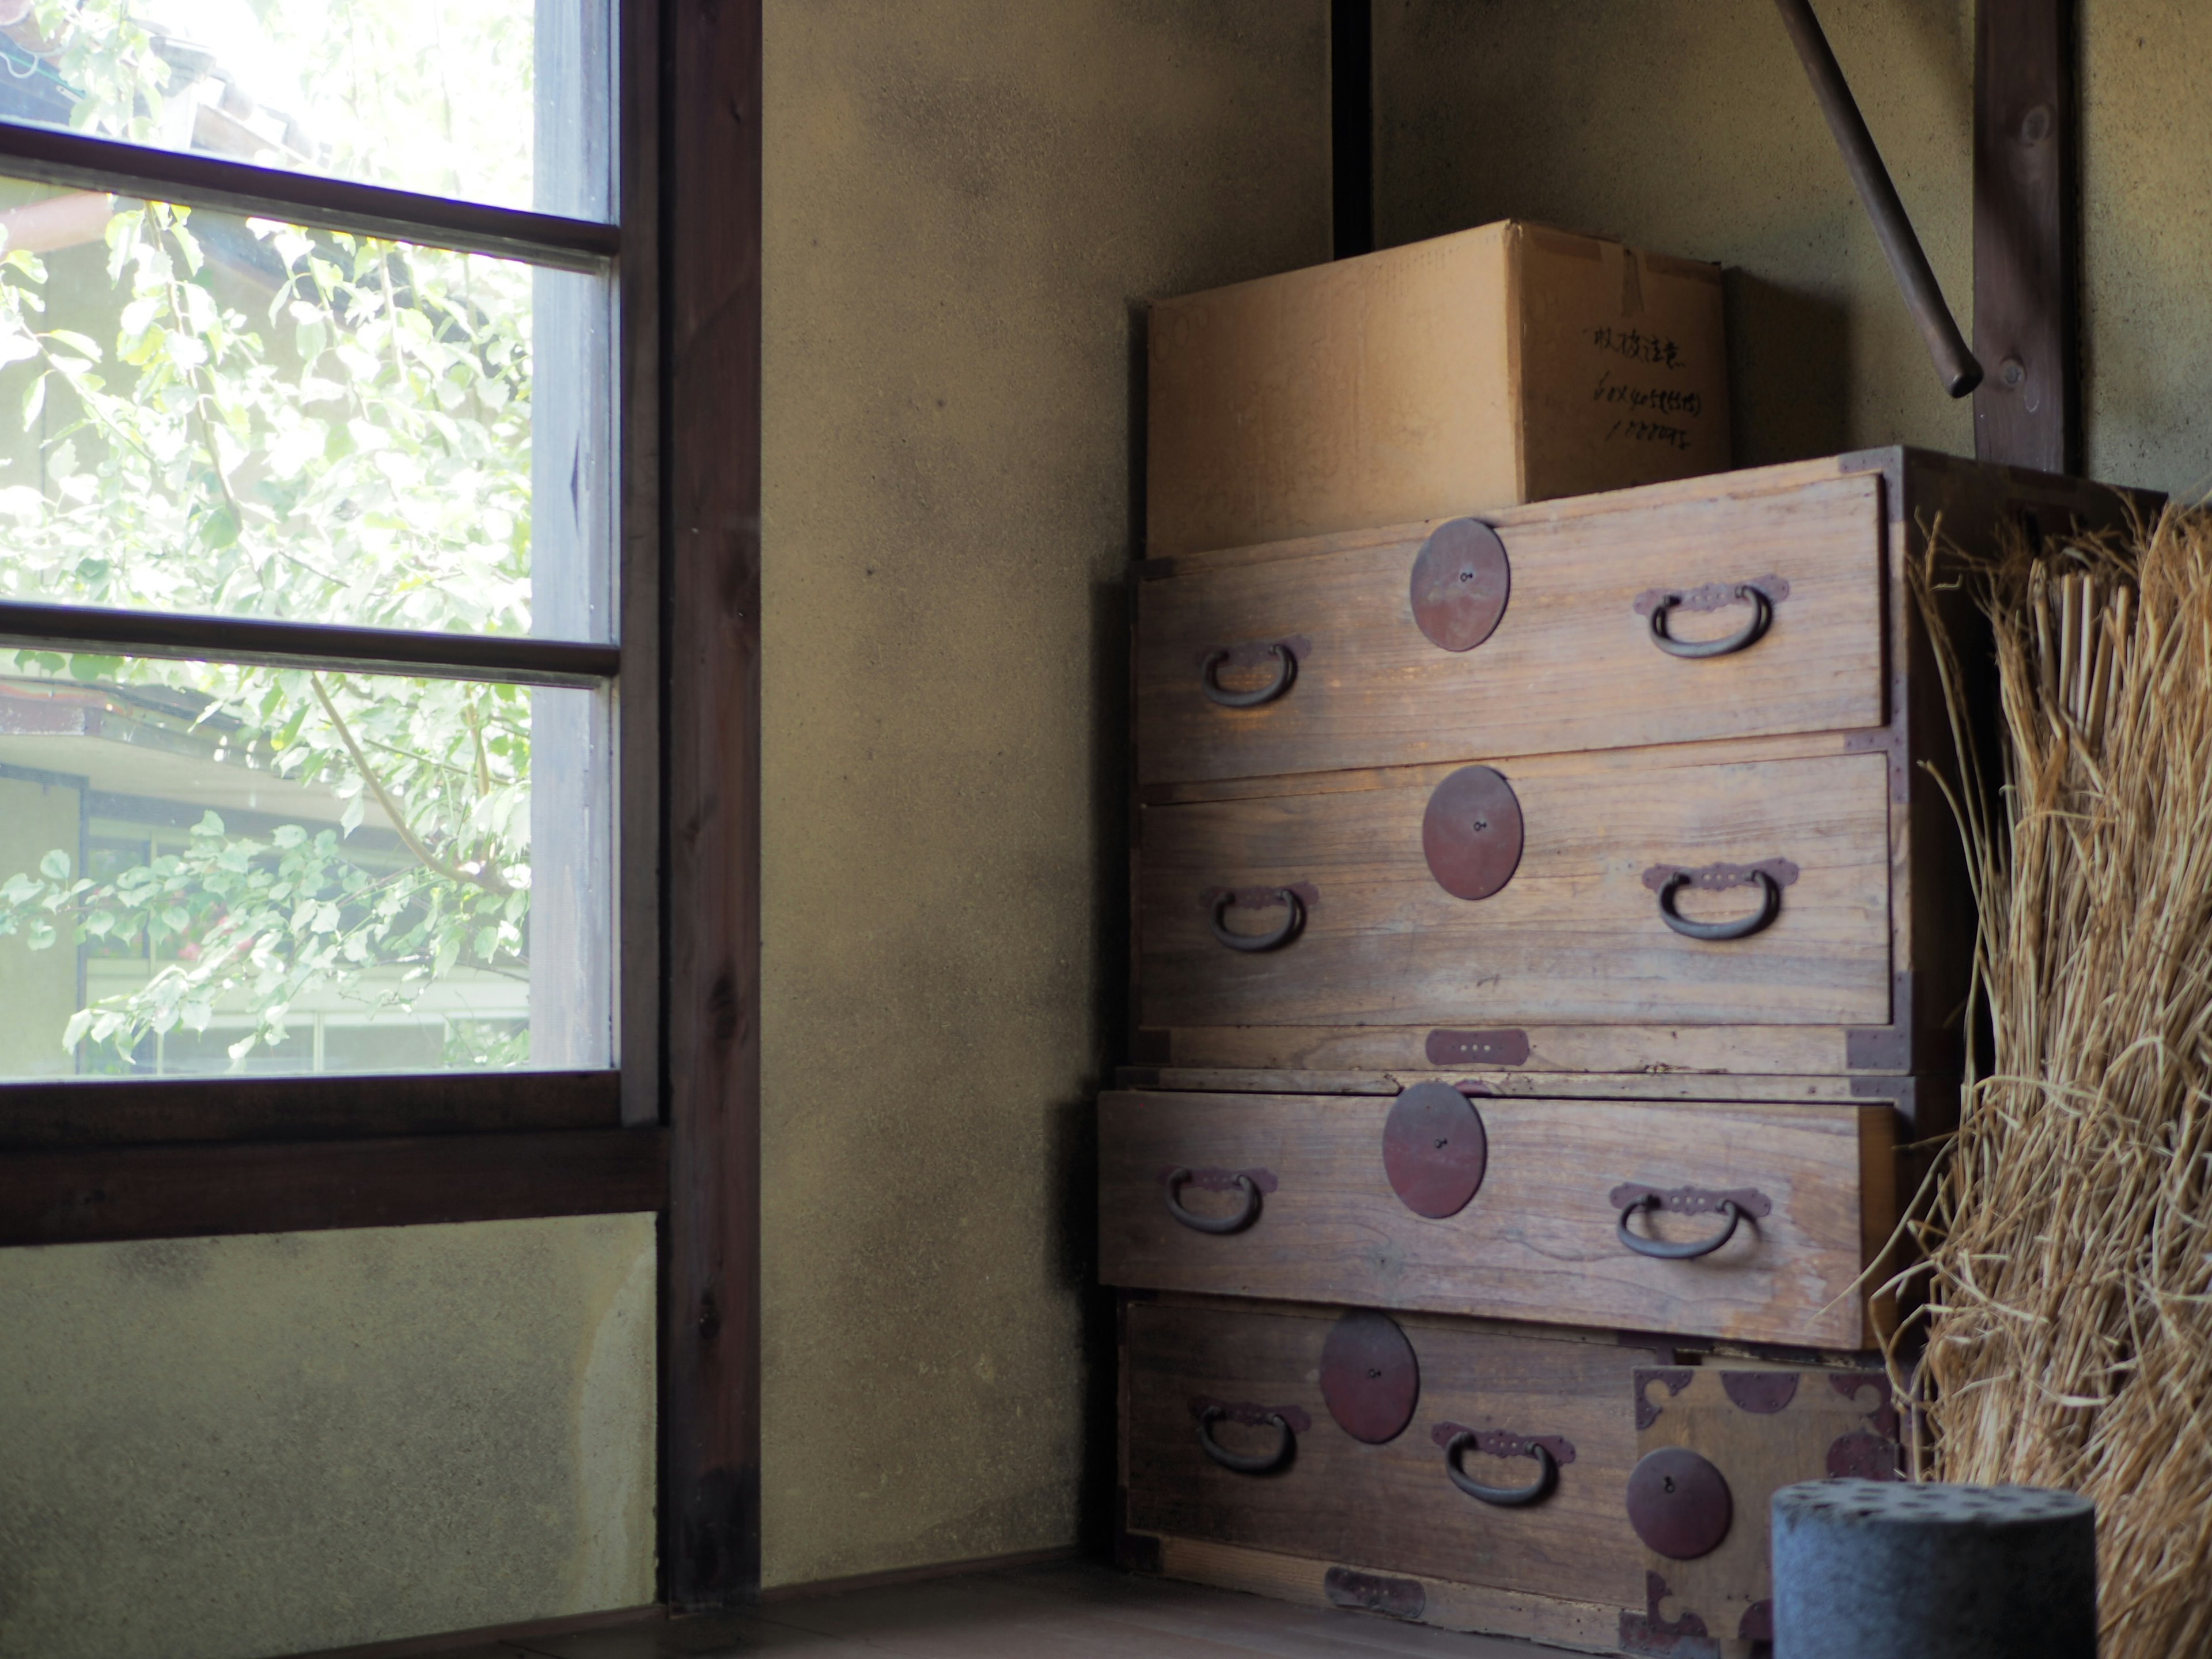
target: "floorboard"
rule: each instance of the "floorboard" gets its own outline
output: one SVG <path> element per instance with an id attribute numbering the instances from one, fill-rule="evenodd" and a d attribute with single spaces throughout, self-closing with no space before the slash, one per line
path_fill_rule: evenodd
<path id="1" fill-rule="evenodd" d="M 1534 1659 L 1548 1650 L 1513 1640 L 1457 1634 L 1358 1612 L 1316 1609 L 1238 1593 L 1126 1574 L 1097 1564 L 1062 1562 L 771 1603 L 732 1614 L 643 1621 L 638 1625 L 487 1645 L 480 1642 L 423 1659 L 736 1659 L 754 1655 L 807 1659 Z"/>

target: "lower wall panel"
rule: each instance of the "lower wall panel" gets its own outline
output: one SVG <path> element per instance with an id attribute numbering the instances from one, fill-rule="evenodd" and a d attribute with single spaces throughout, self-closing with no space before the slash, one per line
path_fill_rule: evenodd
<path id="1" fill-rule="evenodd" d="M 0 1250 L 0 1659 L 242 1659 L 644 1604 L 654 1596 L 654 1254 L 650 1214 Z"/>

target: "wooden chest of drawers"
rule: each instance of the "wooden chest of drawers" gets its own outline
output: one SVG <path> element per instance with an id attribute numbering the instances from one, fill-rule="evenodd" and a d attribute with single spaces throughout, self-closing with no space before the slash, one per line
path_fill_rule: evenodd
<path id="1" fill-rule="evenodd" d="M 1137 1060 L 1180 1067 L 1295 1069 L 1936 1073 L 1957 1069 L 1971 930 L 1957 833 L 1936 773 L 1949 765 L 1949 718 L 1906 574 L 1936 524 L 1964 546 L 1989 545 L 2003 520 L 2106 524 L 2122 511 L 2111 490 L 1892 449 L 1340 537 L 1152 562 L 1138 596 Z"/>
<path id="2" fill-rule="evenodd" d="M 1101 1101 L 1101 1273 L 1113 1285 L 1427 1310 L 1851 1350 L 1872 1345 L 1872 1310 L 1854 1286 L 1877 1260 L 1896 1223 L 1895 1115 L 1886 1104 L 1797 1106 L 1469 1098 L 1434 1082 L 1389 1097 L 1115 1093 Z"/>
<path id="3" fill-rule="evenodd" d="M 1913 586 L 1918 572 L 1959 638 L 1973 623 L 1929 548 L 1991 549 L 2008 520 L 2031 535 L 2112 524 L 2126 509 L 2116 491 L 1904 450 L 1888 450 L 1483 514 L 1148 562 L 1139 573 L 1134 665 L 1137 767 L 1132 1061 L 1099 1105 L 1101 1273 L 1122 1294 L 1123 1527 L 1133 1561 L 1169 1572 L 1604 1651 L 1748 1656 L 1765 1632 L 1765 1501 L 1788 1480 L 1895 1469 L 1900 1428 L 1875 1347 L 1896 1321 L 1885 1293 L 1899 1209 L 1954 1114 L 1973 925 L 1946 782 L 1954 776 L 1952 718 Z M 1388 1436 L 1352 1434 L 1323 1387 L 1338 1328 L 1401 1330 L 1419 1401 Z M 1696 1524 L 1636 1516 L 1639 1470 L 1691 1469 Z M 1541 1500 L 1493 1503 L 1555 1438 Z"/>

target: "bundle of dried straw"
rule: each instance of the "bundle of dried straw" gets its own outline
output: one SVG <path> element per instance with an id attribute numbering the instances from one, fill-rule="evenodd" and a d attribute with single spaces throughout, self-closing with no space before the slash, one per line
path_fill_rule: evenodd
<path id="1" fill-rule="evenodd" d="M 1939 1165 L 1923 1220 L 1926 1347 L 1915 1391 L 1925 1403 L 1938 1479 L 2069 1487 L 2098 1504 L 2103 1652 L 2111 1659 L 2212 1654 L 2212 512 L 2172 510 L 2130 538 L 2017 548 L 1972 580 L 1996 633 L 2005 787 L 1993 817 L 1970 787 L 1960 798 L 1980 906 L 1977 994 L 1985 1001 L 1991 1052 L 1977 1056 L 1958 1134 Z M 1948 641 L 1939 647 L 1971 772 L 1958 660 Z"/>

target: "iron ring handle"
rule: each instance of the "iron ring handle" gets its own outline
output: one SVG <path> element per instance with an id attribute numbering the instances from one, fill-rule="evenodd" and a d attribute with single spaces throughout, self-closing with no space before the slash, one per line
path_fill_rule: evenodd
<path id="1" fill-rule="evenodd" d="M 1212 913 L 1212 929 L 1216 940 L 1227 948 L 1243 952 L 1265 952 L 1287 944 L 1302 928 L 1304 917 L 1304 904 L 1296 891 L 1289 888 L 1277 888 L 1273 895 L 1286 907 L 1286 915 L 1280 927 L 1263 934 L 1242 934 L 1229 930 L 1224 924 L 1225 914 L 1237 898 L 1234 891 L 1224 892 L 1215 901 Z"/>
<path id="2" fill-rule="evenodd" d="M 1203 1449 L 1215 1463 L 1240 1474 L 1267 1474 L 1286 1463 L 1292 1449 L 1294 1436 L 1289 1425 L 1279 1413 L 1269 1412 L 1261 1420 L 1272 1425 L 1279 1431 L 1279 1443 L 1271 1454 L 1248 1455 L 1233 1452 L 1220 1445 L 1211 1434 L 1212 1425 L 1229 1415 L 1224 1407 L 1206 1407 L 1199 1419 L 1198 1434 Z"/>
<path id="3" fill-rule="evenodd" d="M 1735 587 L 1734 598 L 1751 604 L 1753 615 L 1736 633 L 1711 641 L 1685 641 L 1674 639 L 1668 630 L 1667 617 L 1677 601 L 1673 596 L 1661 600 L 1650 613 L 1650 631 L 1652 641 L 1662 651 L 1677 658 L 1700 659 L 1723 656 L 1748 648 L 1764 635 L 1771 622 L 1772 606 L 1764 590 L 1746 583 Z"/>
<path id="4" fill-rule="evenodd" d="M 1649 1193 L 1620 1210 L 1617 1224 L 1617 1237 L 1631 1251 L 1647 1257 L 1676 1261 L 1695 1259 L 1717 1251 L 1730 1240 L 1745 1212 L 1733 1200 L 1722 1200 L 1720 1208 L 1728 1218 L 1721 1231 L 1707 1239 L 1677 1243 L 1638 1235 L 1630 1231 L 1629 1219 L 1640 1211 L 1656 1210 L 1662 1200 Z"/>
<path id="5" fill-rule="evenodd" d="M 1536 1504 L 1549 1495 L 1555 1486 L 1558 1464 L 1547 1448 L 1532 1443 L 1528 1450 L 1540 1468 L 1534 1481 L 1521 1487 L 1497 1487 L 1478 1482 L 1463 1472 L 1459 1461 L 1462 1450 L 1477 1441 L 1474 1433 L 1463 1431 L 1455 1436 L 1445 1448 L 1445 1468 L 1453 1485 L 1462 1492 L 1482 1502 L 1498 1507 L 1522 1507 Z"/>
<path id="6" fill-rule="evenodd" d="M 1668 877 L 1658 893 L 1659 908 L 1668 926 L 1679 934 L 1698 940 L 1725 941 L 1743 939 L 1763 931 L 1778 918 L 1782 904 L 1781 887 L 1766 871 L 1754 869 L 1750 872 L 1762 888 L 1761 907 L 1753 915 L 1733 921 L 1716 922 L 1696 921 L 1680 915 L 1675 905 L 1675 894 L 1692 879 L 1688 874 L 1678 871 Z"/>
<path id="7" fill-rule="evenodd" d="M 1204 1233 L 1220 1235 L 1236 1233 L 1251 1224 L 1259 1212 L 1261 1200 L 1256 1185 L 1246 1176 L 1239 1172 L 1233 1178 L 1243 1196 L 1237 1211 L 1224 1216 L 1207 1216 L 1188 1209 L 1180 1203 L 1178 1194 L 1182 1186 L 1193 1179 L 1193 1171 L 1186 1167 L 1173 1170 L 1165 1179 L 1165 1200 L 1170 1214 L 1183 1225 Z"/>
<path id="8" fill-rule="evenodd" d="M 1266 648 L 1278 659 L 1274 677 L 1268 684 L 1246 692 L 1232 692 L 1219 685 L 1215 671 L 1231 653 L 1224 647 L 1209 653 L 1201 668 L 1202 686 L 1207 697 L 1219 706 L 1230 708 L 1249 708 L 1261 706 L 1280 696 L 1290 689 L 1297 672 L 1297 656 L 1285 643 L 1273 643 Z"/>

